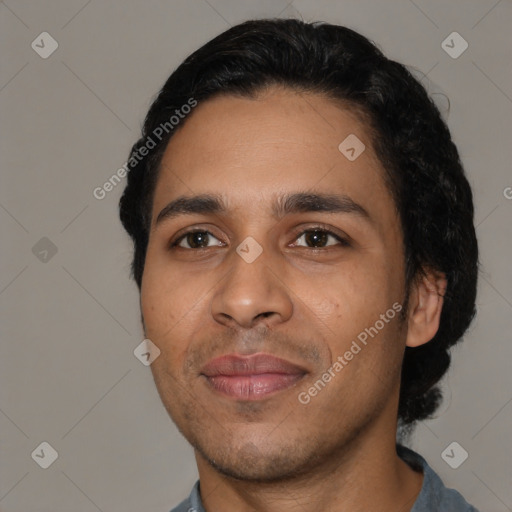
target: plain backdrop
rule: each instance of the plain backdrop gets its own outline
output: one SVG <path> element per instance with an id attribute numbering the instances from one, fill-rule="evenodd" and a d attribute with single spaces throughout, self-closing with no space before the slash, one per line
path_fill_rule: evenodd
<path id="1" fill-rule="evenodd" d="M 418 426 L 410 445 L 422 454 L 450 487 L 454 487 L 483 512 L 512 511 L 511 445 L 512 389 L 510 377 L 512 312 L 511 234 L 512 202 L 511 144 L 512 120 L 511 40 L 512 4 L 509 0 L 357 0 L 147 0 L 58 0 L 46 1 L 6 0 L 0 3 L 0 35 L 3 51 L 0 82 L 1 146 L 0 220 L 2 244 L 0 284 L 1 319 L 0 388 L 0 511 L 5 512 L 132 512 L 167 512 L 188 494 L 197 477 L 193 452 L 177 431 L 160 402 L 149 370 L 133 354 L 142 339 L 137 288 L 129 278 L 132 246 L 118 219 L 117 206 L 124 182 L 98 201 L 92 193 L 124 164 L 151 101 L 170 73 L 188 54 L 231 25 L 253 17 L 297 17 L 309 21 L 321 20 L 346 25 L 373 39 L 388 56 L 412 67 L 443 110 L 475 193 L 477 231 L 482 252 L 477 316 L 462 344 L 453 351 L 453 365 L 443 383 L 445 399 L 435 418 Z M 468 453 L 468 458 L 455 470 L 440 455 L 454 441 Z M 441 43 L 456 31 L 469 46 L 457 59 L 447 53 Z M 46 469 L 40 467 L 42 449 L 48 458 L 52 452 L 43 441 L 54 449 L 58 458 Z"/>

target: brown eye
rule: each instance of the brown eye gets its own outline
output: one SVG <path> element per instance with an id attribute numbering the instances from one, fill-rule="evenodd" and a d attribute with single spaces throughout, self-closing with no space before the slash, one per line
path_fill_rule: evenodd
<path id="1" fill-rule="evenodd" d="M 220 241 L 210 233 L 206 231 L 197 230 L 186 233 L 176 240 L 172 245 L 172 247 L 178 246 L 185 249 L 201 249 L 214 246 L 219 246 L 223 244 Z M 214 243 L 216 239 L 218 243 Z"/>
<path id="2" fill-rule="evenodd" d="M 347 247 L 348 243 L 340 237 L 329 231 L 321 229 L 312 229 L 306 230 L 297 238 L 297 243 L 294 245 L 311 248 L 323 248 L 335 245 L 342 245 Z M 303 239 L 303 243 L 299 241 Z"/>
<path id="3" fill-rule="evenodd" d="M 309 231 L 305 233 L 305 240 L 307 245 L 316 247 L 320 246 L 324 246 L 328 243 L 329 235 L 322 231 Z"/>

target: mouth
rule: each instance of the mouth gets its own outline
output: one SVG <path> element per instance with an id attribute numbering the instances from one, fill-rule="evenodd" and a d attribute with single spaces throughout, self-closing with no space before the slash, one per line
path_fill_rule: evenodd
<path id="1" fill-rule="evenodd" d="M 307 372 L 304 368 L 287 361 L 268 354 L 259 353 L 248 356 L 243 356 L 232 354 L 219 357 L 210 361 L 202 368 L 201 373 L 205 378 L 209 386 L 214 390 L 225 396 L 238 400 L 254 401 L 261 400 L 293 386 L 305 376 Z"/>

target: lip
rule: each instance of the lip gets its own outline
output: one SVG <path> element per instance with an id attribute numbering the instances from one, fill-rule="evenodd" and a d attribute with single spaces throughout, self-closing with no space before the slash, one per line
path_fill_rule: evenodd
<path id="1" fill-rule="evenodd" d="M 261 400 L 280 391 L 287 389 L 303 378 L 307 371 L 303 368 L 288 361 L 268 354 L 260 353 L 247 356 L 233 354 L 225 355 L 211 360 L 202 368 L 201 373 L 213 389 L 226 396 L 239 400 Z"/>

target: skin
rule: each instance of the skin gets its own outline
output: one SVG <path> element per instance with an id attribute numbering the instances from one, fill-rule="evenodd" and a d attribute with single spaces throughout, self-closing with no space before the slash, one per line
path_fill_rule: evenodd
<path id="1" fill-rule="evenodd" d="M 403 304 L 406 294 L 402 231 L 392 197 L 384 182 L 384 171 L 373 150 L 368 129 L 356 114 L 324 97 L 273 87 L 251 99 L 220 95 L 197 106 L 172 137 L 165 152 L 153 200 L 151 228 L 141 291 L 141 303 L 146 335 L 162 352 L 151 366 L 156 386 L 168 413 L 195 450 L 203 502 L 208 512 L 227 511 L 410 511 L 420 491 L 423 477 L 396 456 L 395 447 L 400 370 L 405 346 L 417 346 L 429 341 L 437 331 L 446 281 L 442 275 L 431 272 L 411 285 L 407 317 L 401 323 L 398 314 L 307 404 L 299 403 L 298 394 L 308 390 L 350 347 L 353 340 L 396 303 Z M 299 382 L 260 401 L 235 400 L 214 391 L 199 371 L 208 360 L 228 353 L 249 354 L 265 352 L 298 364 L 307 372 Z M 347 195 L 367 211 L 368 217 L 352 212 L 298 212 L 275 218 L 271 206 L 278 196 L 299 192 Z M 223 196 L 227 212 L 183 214 L 156 223 L 159 212 L 173 199 L 207 193 Z M 349 134 L 356 134 L 367 148 L 355 161 L 349 161 L 337 148 Z M 256 260 L 248 264 L 235 250 L 250 235 L 263 250 Z M 333 236 L 312 240 L 304 231 L 320 226 L 349 241 L 343 245 Z M 179 238 L 191 227 L 212 233 L 205 238 Z"/>

